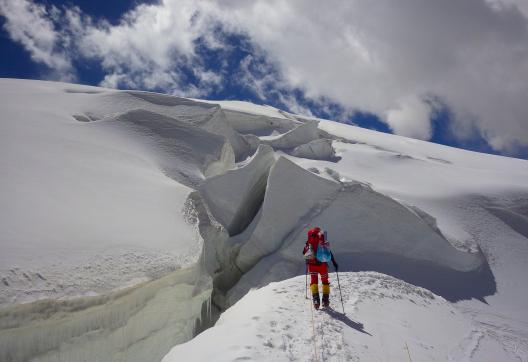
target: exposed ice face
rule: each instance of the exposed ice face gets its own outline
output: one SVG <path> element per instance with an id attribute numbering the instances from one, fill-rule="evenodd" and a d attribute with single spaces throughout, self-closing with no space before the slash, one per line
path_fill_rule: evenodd
<path id="1" fill-rule="evenodd" d="M 335 151 L 332 145 L 332 140 L 328 139 L 317 139 L 295 147 L 291 154 L 291 155 L 296 157 L 320 160 L 334 160 L 336 156 L 335 155 Z"/>
<path id="2" fill-rule="evenodd" d="M 340 188 L 339 184 L 319 177 L 299 167 L 282 156 L 277 161 L 273 167 L 268 178 L 268 183 L 260 214 L 245 236 L 246 241 L 240 249 L 235 263 L 239 269 L 245 272 L 252 268 L 258 260 L 264 256 L 269 255 L 277 251 L 283 244 L 288 235 L 301 225 L 306 225 L 317 212 L 320 205 L 334 196 Z"/>
<path id="3" fill-rule="evenodd" d="M 250 134 L 257 136 L 268 136 L 275 132 L 281 134 L 286 133 L 302 123 L 291 119 L 274 117 L 273 116 L 249 113 L 225 109 L 223 110 L 227 118 L 227 122 L 238 132 L 245 135 Z"/>
<path id="4" fill-rule="evenodd" d="M 275 160 L 272 148 L 261 144 L 253 157 L 241 168 L 230 170 L 223 174 L 215 177 L 210 177 L 206 179 L 200 188 L 200 192 L 214 218 L 225 226 L 230 235 L 236 235 L 243 231 L 253 219 L 260 208 L 265 195 L 265 192 L 269 171 Z"/>
<path id="5" fill-rule="evenodd" d="M 313 121 L 309 121 L 309 122 L 299 125 L 294 128 L 286 133 L 279 136 L 273 137 L 269 139 L 263 139 L 262 142 L 271 146 L 275 149 L 293 149 L 301 145 L 306 144 L 314 140 L 318 139 L 319 135 L 318 127 L 317 126 L 317 122 Z"/>
<path id="6" fill-rule="evenodd" d="M 234 260 L 235 268 L 226 267 L 219 277 L 223 288 L 227 293 L 227 304 L 235 302 L 254 286 L 262 286 L 303 272 L 301 264 L 297 262 L 310 225 L 320 225 L 330 230 L 329 237 L 334 253 L 342 266 L 342 270 L 358 270 L 371 269 L 384 271 L 436 291 L 453 300 L 470 297 L 480 297 L 493 293 L 495 289 L 494 279 L 486 267 L 487 263 L 482 253 L 467 253 L 454 248 L 434 226 L 403 205 L 361 183 L 341 183 L 328 180 L 298 166 L 282 156 L 273 167 L 269 175 L 265 198 L 259 213 L 247 230 L 232 240 L 238 251 Z M 226 280 L 232 279 L 231 284 L 226 285 Z M 448 279 L 450 283 L 438 282 Z"/>
<path id="7" fill-rule="evenodd" d="M 141 362 L 161 359 L 173 345 L 189 340 L 194 334 L 199 320 L 209 318 L 211 287 L 209 278 L 201 274 L 199 267 L 195 267 L 171 273 L 162 278 L 102 296 L 83 297 L 70 300 L 44 300 L 33 303 L 16 306 L 0 311 L 0 361 L 27 361 L 31 360 L 50 361 L 133 361 Z"/>

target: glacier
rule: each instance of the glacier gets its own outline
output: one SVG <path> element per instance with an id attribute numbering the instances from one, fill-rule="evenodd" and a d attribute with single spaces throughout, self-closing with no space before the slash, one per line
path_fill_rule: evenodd
<path id="1" fill-rule="evenodd" d="M 464 331 L 477 338 L 466 326 L 482 322 L 476 330 L 483 331 L 487 312 L 509 319 L 527 320 L 518 276 L 527 270 L 525 234 L 528 165 L 526 161 L 469 152 L 319 119 L 299 116 L 269 107 L 234 101 L 203 101 L 139 91 L 122 91 L 60 83 L 0 79 L 0 105 L 2 109 L 0 166 L 6 176 L 1 180 L 0 257 L 0 360 L 160 360 L 174 345 L 183 343 L 214 324 L 222 313 L 256 294 L 252 290 L 306 273 L 300 255 L 307 229 L 316 224 L 326 229 L 347 284 L 353 285 L 356 271 L 372 271 L 385 274 L 358 274 L 366 293 L 371 279 L 382 288 L 391 286 L 426 293 L 441 302 L 441 314 L 454 310 L 453 326 L 464 320 Z M 498 245 L 507 245 L 516 251 L 507 255 Z M 453 351 L 454 359 L 464 359 L 468 355 Z M 445 343 L 454 343 L 447 334 L 441 335 Z M 413 310 L 409 301 L 401 310 Z M 214 335 L 214 327 L 202 335 Z"/>

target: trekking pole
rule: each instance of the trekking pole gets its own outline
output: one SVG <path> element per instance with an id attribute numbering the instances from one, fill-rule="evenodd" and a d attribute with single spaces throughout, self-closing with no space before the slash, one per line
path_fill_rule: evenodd
<path id="1" fill-rule="evenodd" d="M 406 349 L 408 354 L 409 360 L 411 362 L 412 362 L 412 361 L 408 345 L 407 346 L 407 342 L 405 342 L 405 346 L 404 349 Z"/>
<path id="2" fill-rule="evenodd" d="M 308 267 L 306 263 L 305 272 L 305 299 L 309 299 L 308 296 L 308 286 L 307 288 L 308 280 L 307 276 L 308 274 Z"/>
<path id="3" fill-rule="evenodd" d="M 339 277 L 337 269 L 335 270 L 336 274 L 338 283 L 338 287 L 339 289 L 341 302 L 343 311 L 343 315 L 345 315 L 344 305 L 343 301 L 342 294 L 341 290 L 340 285 Z"/>

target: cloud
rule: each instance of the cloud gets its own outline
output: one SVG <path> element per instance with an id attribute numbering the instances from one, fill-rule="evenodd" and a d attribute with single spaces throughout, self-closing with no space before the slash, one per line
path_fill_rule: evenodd
<path id="1" fill-rule="evenodd" d="M 418 98 L 414 97 L 409 97 L 398 102 L 398 107 L 387 112 L 386 121 L 392 130 L 397 134 L 409 137 L 427 140 L 431 138 L 432 133 L 430 117 L 431 113 L 431 108 L 429 104 Z"/>
<path id="2" fill-rule="evenodd" d="M 309 0 L 231 0 L 217 1 L 163 0 L 159 3 L 140 5 L 128 13 L 115 25 L 91 19 L 74 7 L 48 10 L 27 0 L 17 2 L 0 0 L 2 12 L 6 18 L 6 27 L 12 38 L 25 46 L 36 60 L 60 72 L 71 73 L 71 58 L 98 60 L 106 75 L 102 83 L 107 86 L 145 88 L 198 97 L 207 95 L 233 82 L 243 85 L 264 101 L 271 99 L 307 114 L 307 104 L 338 104 L 345 115 L 357 111 L 375 114 L 396 133 L 428 140 L 432 134 L 430 119 L 432 108 L 427 99 L 437 98 L 450 109 L 452 133 L 460 139 L 471 138 L 475 131 L 497 150 L 511 152 L 514 148 L 528 145 L 528 112 L 525 106 L 528 89 L 528 0 L 379 0 L 321 1 Z M 229 34 L 236 34 L 247 39 L 249 51 L 234 68 L 225 67 L 235 52 Z M 68 53 L 56 44 L 72 44 Z"/>
<path id="3" fill-rule="evenodd" d="M 528 144 L 528 112 L 524 105 L 528 87 L 528 24 L 526 16 L 514 6 L 491 5 L 483 0 L 460 1 L 456 0 L 405 0 L 394 2 L 390 0 L 370 1 L 325 2 L 293 0 L 288 2 L 274 0 L 249 2 L 231 1 L 230 21 L 235 21 L 279 64 L 287 83 L 303 88 L 308 97 L 326 96 L 349 109 L 356 109 L 376 114 L 386 121 L 396 133 L 425 137 L 430 134 L 428 123 L 424 121 L 424 106 L 408 101 L 430 95 L 440 98 L 453 112 L 453 129 L 476 129 L 495 149 L 504 150 L 508 144 Z M 461 138 L 467 137 L 467 133 L 456 133 Z"/>
<path id="4" fill-rule="evenodd" d="M 10 1 L 12 0 L 0 0 L 0 15 L 4 16 L 6 20 L 4 24 L 5 29 L 13 40 L 18 42 L 23 45 L 34 61 L 45 65 L 54 71 L 54 78 L 66 81 L 71 81 L 75 79 L 74 72 L 69 55 L 61 50 L 61 43 L 64 39 L 56 32 L 52 19 L 57 8 L 52 7 L 48 12 L 45 7 L 26 0 Z"/>

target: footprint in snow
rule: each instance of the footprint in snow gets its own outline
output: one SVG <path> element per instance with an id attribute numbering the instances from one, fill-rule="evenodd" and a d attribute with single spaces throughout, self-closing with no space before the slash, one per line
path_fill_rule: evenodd
<path id="1" fill-rule="evenodd" d="M 272 340 L 268 340 L 264 343 L 262 344 L 266 347 L 273 348 L 274 346 L 272 342 L 270 341 Z"/>
<path id="2" fill-rule="evenodd" d="M 48 280 L 39 273 L 36 273 L 36 275 L 39 279 L 44 280 Z"/>

